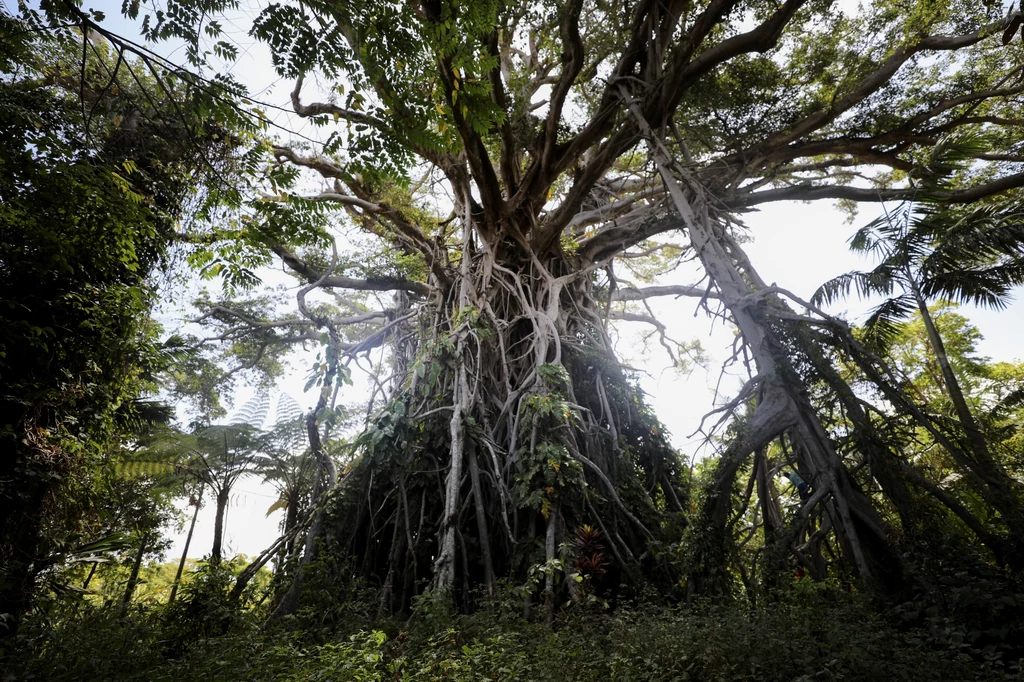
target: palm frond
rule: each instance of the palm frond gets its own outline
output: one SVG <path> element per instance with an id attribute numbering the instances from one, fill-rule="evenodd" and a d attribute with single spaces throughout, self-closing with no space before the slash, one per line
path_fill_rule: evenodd
<path id="1" fill-rule="evenodd" d="M 935 236 L 935 249 L 963 261 L 977 262 L 1002 258 L 1016 259 L 1024 257 L 1024 211 L 1021 206 L 1014 202 L 976 206 L 964 211 L 935 212 L 929 218 L 929 229 Z"/>
<path id="2" fill-rule="evenodd" d="M 926 168 L 929 184 L 937 186 L 944 185 L 943 181 L 951 175 L 965 168 L 981 154 L 989 150 L 992 144 L 980 131 L 973 129 L 961 128 L 940 138 L 932 149 L 930 156 L 926 164 Z"/>
<path id="3" fill-rule="evenodd" d="M 903 327 L 904 322 L 917 307 L 913 297 L 907 294 L 887 300 L 875 308 L 864 325 L 865 331 L 865 341 L 875 349 L 885 349 L 889 347 Z"/>
<path id="4" fill-rule="evenodd" d="M 996 310 L 1003 310 L 1008 302 L 1008 297 L 1013 285 L 1012 276 L 1002 267 L 997 267 L 973 270 L 961 270 L 949 269 L 922 280 L 920 286 L 922 293 L 929 299 L 944 298 L 957 303 L 971 303 L 979 306 Z"/>
<path id="5" fill-rule="evenodd" d="M 994 422 L 1007 417 L 1011 411 L 1024 406 L 1024 388 L 1018 388 L 1008 394 L 993 407 L 988 413 L 987 417 Z"/>
<path id="6" fill-rule="evenodd" d="M 823 303 L 830 304 L 840 299 L 847 298 L 852 290 L 856 290 L 857 295 L 861 298 L 865 298 L 875 295 L 891 296 L 895 283 L 900 280 L 899 273 L 884 264 L 871 271 L 854 271 L 840 275 L 822 284 L 812 296 L 812 303 L 819 304 Z"/>
<path id="7" fill-rule="evenodd" d="M 171 475 L 177 472 L 180 468 L 175 463 L 164 461 L 131 460 L 117 463 L 115 466 L 116 471 L 120 474 L 127 477 L 137 477 L 154 478 Z"/>
<path id="8" fill-rule="evenodd" d="M 873 229 L 874 221 L 858 229 L 848 241 L 849 247 L 851 250 L 862 253 L 871 253 L 876 246 L 879 240 Z"/>

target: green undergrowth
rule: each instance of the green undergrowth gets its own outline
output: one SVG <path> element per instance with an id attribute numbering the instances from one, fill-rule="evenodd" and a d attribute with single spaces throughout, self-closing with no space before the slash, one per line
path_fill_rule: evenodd
<path id="1" fill-rule="evenodd" d="M 196 613 L 145 608 L 125 614 L 93 608 L 55 628 L 26 631 L 21 652 L 8 660 L 8 680 L 218 681 L 439 680 L 782 680 L 991 680 L 1020 679 L 996 652 L 975 649 L 963 638 L 935 637 L 934 628 L 900 626 L 898 613 L 881 614 L 856 595 L 812 585 L 797 585 L 782 598 L 757 610 L 739 604 L 672 606 L 639 603 L 621 605 L 612 612 L 598 606 L 565 610 L 551 627 L 523 619 L 511 603 L 498 601 L 472 615 L 455 615 L 423 601 L 417 614 L 407 621 L 334 623 L 330 631 L 298 628 L 296 619 L 273 628 L 264 628 L 261 610 L 216 615 L 218 627 L 183 627 Z"/>

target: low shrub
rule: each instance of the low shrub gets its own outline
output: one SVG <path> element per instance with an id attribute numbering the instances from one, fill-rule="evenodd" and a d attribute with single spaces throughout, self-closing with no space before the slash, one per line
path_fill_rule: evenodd
<path id="1" fill-rule="evenodd" d="M 311 643 L 308 633 L 293 626 L 262 630 L 254 617 L 235 617 L 226 631 L 198 629 L 190 640 L 168 625 L 168 614 L 153 610 L 134 610 L 124 615 L 98 608 L 82 613 L 33 642 L 7 680 L 89 680 L 175 682 L 180 680 L 278 682 L 346 680 L 581 680 L 777 681 L 844 680 L 1016 680 L 1015 671 L 998 658 L 934 635 L 931 628 L 899 628 L 859 596 L 831 587 L 799 583 L 767 607 L 753 610 L 740 605 L 699 604 L 675 607 L 641 604 L 621 607 L 612 613 L 595 609 L 566 609 L 551 628 L 520 618 L 499 604 L 471 615 L 442 614 L 436 600 L 407 623 L 380 623 L 360 629 L 325 642 Z M 177 638 L 177 646 L 168 647 L 168 633 Z"/>

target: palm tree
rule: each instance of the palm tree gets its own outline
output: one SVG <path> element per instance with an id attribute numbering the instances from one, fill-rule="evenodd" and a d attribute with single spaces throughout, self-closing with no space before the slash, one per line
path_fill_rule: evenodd
<path id="1" fill-rule="evenodd" d="M 187 468 L 214 493 L 216 507 L 213 546 L 211 552 L 211 561 L 220 561 L 222 557 L 226 510 L 232 489 L 241 477 L 252 471 L 253 463 L 266 444 L 266 435 L 253 426 L 247 424 L 211 425 L 196 433 L 196 447 L 192 452 Z"/>
<path id="2" fill-rule="evenodd" d="M 318 464 L 305 445 L 305 420 L 300 418 L 277 423 L 270 435 L 271 446 L 254 460 L 253 471 L 276 488 L 280 498 L 268 509 L 267 514 L 282 509 L 286 512 L 281 527 L 282 535 L 289 537 L 297 525 L 313 488 Z M 283 556 L 290 556 L 294 550 L 296 538 L 290 537 L 283 550 Z"/>
<path id="3" fill-rule="evenodd" d="M 215 497 L 216 509 L 212 559 L 218 561 L 222 558 L 225 517 L 230 495 L 238 480 L 251 471 L 256 458 L 266 447 L 267 435 L 254 426 L 244 423 L 200 427 L 190 434 L 174 429 L 166 429 L 144 448 L 140 449 L 138 461 L 132 462 L 133 468 L 150 474 L 159 473 L 171 480 L 183 480 L 187 482 L 198 482 L 203 490 L 210 490 Z"/>
<path id="4" fill-rule="evenodd" d="M 862 297 L 880 295 L 886 299 L 874 309 L 865 324 L 868 340 L 881 349 L 888 347 L 904 321 L 915 310 L 920 316 L 939 369 L 943 387 L 966 438 L 969 457 L 953 453 L 987 491 L 992 504 L 999 509 L 1011 530 L 1020 537 L 1024 529 L 1020 485 L 1005 473 L 991 453 L 986 436 L 970 408 L 929 306 L 929 301 L 946 300 L 999 309 L 1005 308 L 1013 287 L 1024 282 L 1024 204 L 1015 199 L 995 201 L 959 209 L 942 201 L 958 174 L 966 171 L 965 161 L 983 151 L 984 139 L 963 134 L 947 137 L 935 147 L 930 165 L 932 173 L 920 187 L 919 201 L 908 202 L 859 229 L 850 240 L 851 249 L 880 259 L 874 270 L 849 272 L 824 283 L 811 299 L 816 303 L 830 303 L 855 291 Z"/>
<path id="5" fill-rule="evenodd" d="M 937 355 L 943 354 L 942 345 L 927 307 L 927 302 L 941 299 L 999 309 L 1005 307 L 1013 287 L 1024 282 L 1024 203 L 1017 199 L 1004 199 L 959 208 L 944 202 L 965 162 L 984 149 L 984 140 L 976 135 L 959 134 L 947 136 L 936 145 L 929 166 L 932 172 L 919 189 L 917 200 L 904 203 L 858 230 L 849 241 L 851 250 L 877 258 L 880 262 L 870 272 L 855 271 L 841 275 L 822 285 L 811 299 L 817 303 L 829 303 L 847 296 L 854 287 L 861 297 L 880 295 L 887 299 L 874 309 L 865 326 L 874 341 L 884 343 L 898 330 L 898 324 L 916 309 L 926 321 L 930 340 Z"/>
<path id="6" fill-rule="evenodd" d="M 288 394 L 282 393 L 278 400 L 275 425 L 267 435 L 265 448 L 253 461 L 252 470 L 277 489 L 280 498 L 267 510 L 267 515 L 281 509 L 285 510 L 280 537 L 241 571 L 230 594 L 230 599 L 238 599 L 249 582 L 267 562 L 277 556 L 279 571 L 295 553 L 297 540 L 303 530 L 304 518 L 303 510 L 309 505 L 319 471 L 318 463 L 307 446 L 307 422 L 298 403 Z"/>

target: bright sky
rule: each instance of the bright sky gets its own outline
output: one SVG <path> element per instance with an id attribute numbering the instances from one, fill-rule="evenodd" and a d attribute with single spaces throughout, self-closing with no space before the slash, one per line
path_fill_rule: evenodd
<path id="1" fill-rule="evenodd" d="M 703 415 L 710 410 L 723 359 L 728 356 L 733 337 L 732 330 L 700 313 L 695 317 L 696 299 L 657 299 L 651 305 L 676 340 L 700 339 L 711 359 L 706 369 L 698 367 L 685 376 L 666 369 L 670 361 L 655 341 L 647 355 L 639 350 L 638 335 L 646 330 L 637 324 L 622 325 L 617 350 L 624 361 L 648 373 L 641 385 L 683 457 L 704 456 L 708 451 L 700 436 L 691 437 Z M 827 202 L 808 204 L 792 202 L 766 206 L 746 219 L 753 241 L 744 247 L 765 282 L 774 282 L 806 299 L 826 280 L 853 269 L 868 269 L 871 265 L 848 251 L 846 242 L 855 229 L 878 215 L 878 207 L 864 206 L 853 225 Z M 280 511 L 266 518 L 265 512 L 276 499 L 273 489 L 250 477 L 239 482 L 231 501 L 226 526 L 226 553 L 257 554 L 277 537 Z M 276 79 L 266 49 L 246 36 L 253 14 L 251 10 L 241 10 L 236 20 L 222 22 L 244 51 L 232 72 L 249 87 L 254 98 L 288 108 L 292 83 Z M 1024 306 L 1018 298 L 1009 309 L 997 312 L 964 308 L 964 312 L 985 336 L 979 352 L 998 360 L 1024 359 L 1018 340 L 1024 333 Z M 189 555 L 197 558 L 209 553 L 213 534 L 213 508 L 207 504 L 200 514 Z M 279 384 L 279 389 L 289 393 L 307 410 L 315 403 L 315 392 L 304 394 L 305 360 Z M 106 11 L 110 29 L 134 36 L 137 27 L 119 18 L 121 0 L 93 0 L 85 5 Z M 279 111 L 267 110 L 269 117 L 287 128 L 319 138 L 305 122 Z M 854 321 L 868 309 L 867 304 L 852 299 L 830 310 Z M 739 384 L 737 367 L 732 368 L 733 377 L 721 381 L 722 398 L 731 398 Z M 358 402 L 367 383 L 356 374 L 356 385 L 347 389 L 342 401 Z M 168 533 L 172 543 L 168 557 L 181 556 L 185 531 Z M 240 408 L 253 392 L 245 387 L 237 393 L 234 408 Z M 162 45 L 159 50 L 172 60 L 181 58 L 181 53 Z"/>

